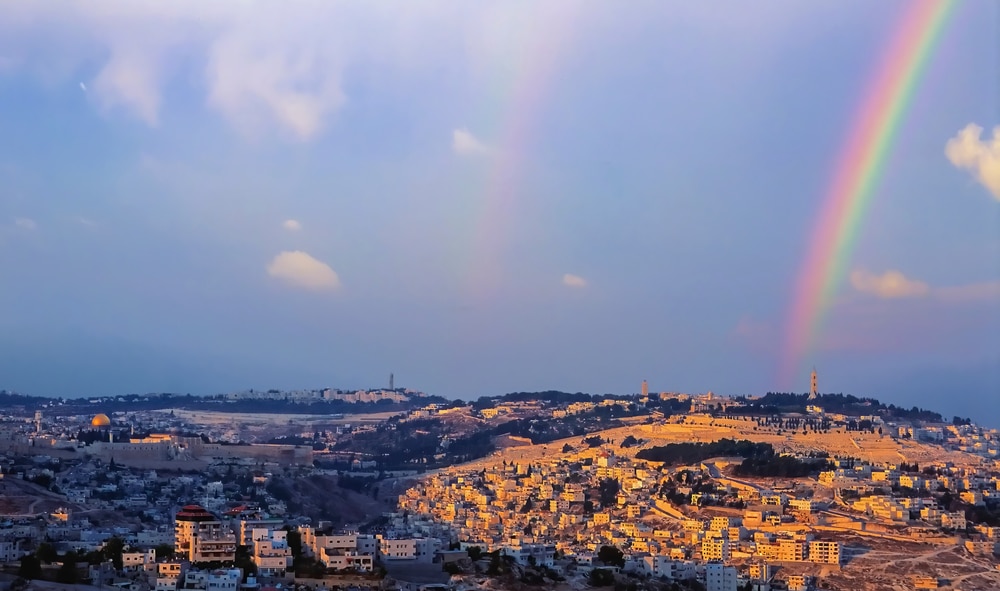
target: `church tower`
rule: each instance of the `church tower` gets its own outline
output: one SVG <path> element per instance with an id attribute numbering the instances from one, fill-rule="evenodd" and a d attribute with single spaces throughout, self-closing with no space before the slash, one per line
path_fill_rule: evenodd
<path id="1" fill-rule="evenodd" d="M 811 384 L 809 400 L 815 400 L 818 396 L 818 383 L 817 372 L 814 367 L 811 373 Z"/>

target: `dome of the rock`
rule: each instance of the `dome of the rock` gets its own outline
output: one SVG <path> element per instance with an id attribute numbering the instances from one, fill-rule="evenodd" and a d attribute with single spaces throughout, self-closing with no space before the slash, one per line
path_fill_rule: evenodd
<path id="1" fill-rule="evenodd" d="M 110 426 L 111 422 L 109 417 L 105 414 L 101 413 L 93 417 L 91 424 L 94 427 L 105 427 Z"/>

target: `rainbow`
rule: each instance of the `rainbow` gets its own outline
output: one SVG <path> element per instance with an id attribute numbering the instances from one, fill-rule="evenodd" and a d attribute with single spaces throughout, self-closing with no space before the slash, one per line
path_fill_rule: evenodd
<path id="1" fill-rule="evenodd" d="M 531 205 L 523 200 L 523 179 L 532 164 L 536 142 L 535 133 L 547 94 L 556 78 L 555 73 L 574 42 L 580 4 L 556 2 L 539 6 L 523 24 L 520 42 L 509 56 L 493 89 L 494 104 L 483 113 L 482 119 L 487 122 L 499 122 L 500 136 L 492 139 L 488 159 L 490 169 L 472 207 L 464 216 L 472 219 L 463 246 L 465 262 L 466 292 L 478 298 L 495 296 L 508 276 L 508 255 L 513 243 L 510 237 L 518 231 L 518 219 L 533 217 L 525 210 Z"/>
<path id="2" fill-rule="evenodd" d="M 822 205 L 801 271 L 797 277 L 793 301 L 786 326 L 785 344 L 778 382 L 787 389 L 792 383 L 803 359 L 812 349 L 834 295 L 843 282 L 864 217 L 886 164 L 886 160 L 922 74 L 958 0 L 912 0 L 907 3 L 908 11 L 874 74 L 842 150 L 827 194 Z"/>

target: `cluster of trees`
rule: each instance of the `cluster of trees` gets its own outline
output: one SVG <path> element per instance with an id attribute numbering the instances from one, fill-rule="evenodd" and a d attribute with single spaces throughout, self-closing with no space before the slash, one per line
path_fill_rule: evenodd
<path id="1" fill-rule="evenodd" d="M 317 414 L 334 414 L 399 410 L 407 410 L 416 404 L 423 405 L 431 403 L 452 404 L 450 400 L 434 395 L 423 396 L 412 401 L 396 402 L 387 399 L 374 402 L 353 403 L 339 400 L 316 400 L 307 404 L 288 400 L 227 400 L 224 395 L 206 396 L 194 396 L 190 394 L 155 393 L 142 395 L 130 394 L 99 402 L 100 410 L 107 413 L 128 411 L 157 410 L 169 408 L 178 408 L 190 410 L 220 410 L 221 406 L 228 412 L 274 413 L 307 412 Z M 0 391 L 0 403 L 4 408 L 30 410 L 49 407 L 53 399 L 14 394 L 6 391 Z M 61 400 L 60 412 L 67 414 L 91 414 L 97 406 L 85 398 Z M 269 394 L 279 394 L 279 390 L 269 390 Z"/>
<path id="2" fill-rule="evenodd" d="M 714 442 L 702 443 L 674 443 L 663 446 L 653 447 L 641 450 L 635 455 L 638 459 L 661 462 L 668 464 L 688 464 L 702 461 L 710 458 L 724 456 L 736 456 L 746 458 L 771 458 L 774 454 L 773 446 L 767 443 L 757 443 L 746 440 L 737 440 L 725 438 Z"/>
<path id="3" fill-rule="evenodd" d="M 791 417 L 784 417 L 778 415 L 774 416 L 764 416 L 756 418 L 755 421 L 758 427 L 768 427 L 780 430 L 801 431 L 811 431 L 815 432 L 824 431 L 828 431 L 832 425 L 828 419 Z"/>
<path id="4" fill-rule="evenodd" d="M 123 566 L 124 541 L 117 537 L 111 537 L 101 550 L 90 552 L 77 551 L 67 553 L 60 559 L 53 545 L 47 542 L 41 543 L 34 554 L 27 555 L 21 558 L 18 572 L 18 576 L 27 579 L 40 579 L 42 575 L 42 565 L 61 562 L 61 566 L 56 572 L 56 581 L 63 583 L 75 583 L 79 581 L 79 565 L 96 565 L 110 560 L 116 570 L 121 570 Z M 172 557 L 174 550 L 172 546 L 163 545 L 154 549 L 158 558 Z"/>
<path id="5" fill-rule="evenodd" d="M 781 477 L 793 478 L 798 477 L 803 477 L 833 468 L 832 464 L 824 459 L 809 459 L 801 460 L 791 456 L 769 456 L 763 457 L 747 458 L 739 465 L 734 468 L 734 474 L 738 476 Z"/>
<path id="6" fill-rule="evenodd" d="M 620 492 L 620 484 L 618 480 L 613 478 L 606 478 L 600 480 L 598 484 L 599 495 L 599 499 L 602 507 L 607 507 L 616 503 L 618 493 Z"/>
<path id="7" fill-rule="evenodd" d="M 371 488 L 378 480 L 377 478 L 365 476 L 353 476 L 347 472 L 338 476 L 337 482 L 338 486 L 360 493 L 365 492 Z"/>
<path id="8" fill-rule="evenodd" d="M 611 397 L 611 395 L 600 396 L 583 393 L 569 393 L 558 391 L 545 391 L 541 392 L 522 392 L 508 393 L 501 396 L 491 397 L 484 396 L 471 403 L 475 411 L 507 402 L 520 402 L 541 401 L 551 404 L 569 404 L 575 402 L 589 402 L 602 400 Z"/>
<path id="9" fill-rule="evenodd" d="M 749 414 L 759 414 L 771 415 L 794 412 L 803 413 L 807 405 L 817 405 L 823 407 L 826 412 L 853 415 L 879 415 L 888 418 L 934 422 L 943 422 L 942 416 L 938 413 L 914 406 L 908 409 L 891 404 L 886 405 L 873 398 L 839 394 L 821 394 L 815 399 L 811 401 L 808 394 L 770 392 L 758 399 L 752 400 L 744 396 L 735 398 L 747 405 L 741 410 Z"/>

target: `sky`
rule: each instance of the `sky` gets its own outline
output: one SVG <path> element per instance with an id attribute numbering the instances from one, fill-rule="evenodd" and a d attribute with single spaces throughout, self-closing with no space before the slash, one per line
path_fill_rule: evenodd
<path id="1" fill-rule="evenodd" d="M 794 290 L 836 164 L 877 62 L 911 6 L 911 1 L 626 2 L 159 2 L 11 2 L 0 13 L 0 388 L 49 397 L 174 391 L 207 394 L 254 388 L 374 387 L 387 385 L 390 371 L 399 385 L 463 400 L 514 391 L 637 392 L 644 378 L 653 390 L 737 395 L 808 389 L 808 371 L 817 368 L 821 388 L 1000 423 L 1000 4 L 960 2 L 934 47 L 857 232 L 847 272 L 808 350 L 798 351 L 793 383 L 780 383 L 779 370 Z"/>

